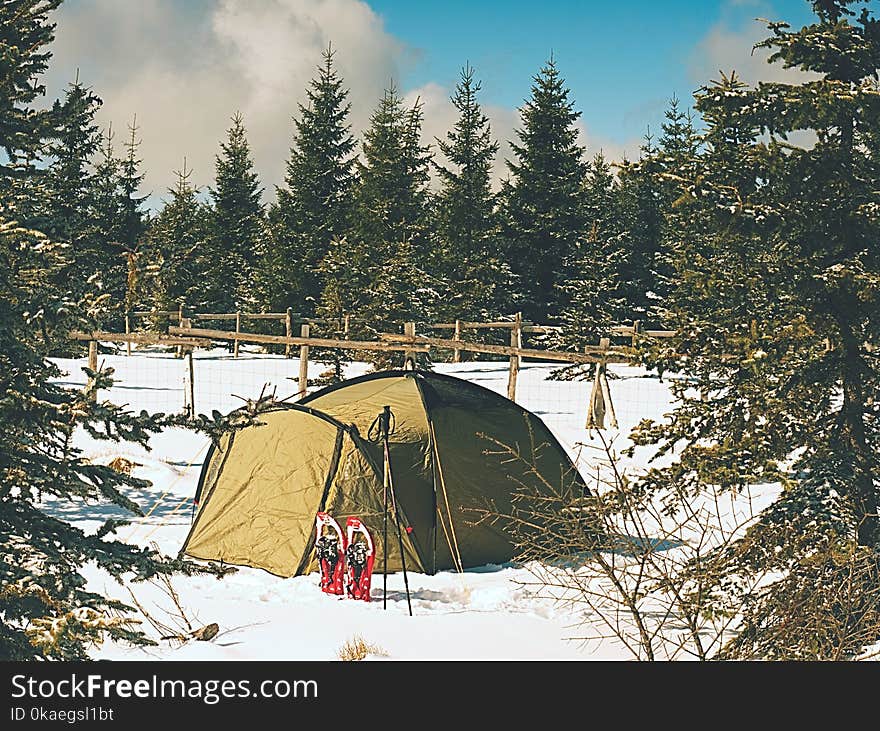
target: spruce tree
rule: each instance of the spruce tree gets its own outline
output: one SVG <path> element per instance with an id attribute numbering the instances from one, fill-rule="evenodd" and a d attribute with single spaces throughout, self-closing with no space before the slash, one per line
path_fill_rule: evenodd
<path id="1" fill-rule="evenodd" d="M 141 143 L 138 134 L 137 119 L 135 115 L 128 126 L 129 136 L 125 143 L 125 153 L 120 162 L 119 184 L 121 195 L 121 212 L 122 220 L 119 241 L 123 250 L 121 253 L 125 261 L 126 273 L 124 302 L 126 311 L 130 310 L 142 299 L 141 285 L 142 275 L 140 257 L 141 244 L 149 222 L 149 215 L 143 208 L 148 195 L 140 194 L 145 175 L 141 168 L 142 162 L 138 156 L 138 149 Z"/>
<path id="2" fill-rule="evenodd" d="M 25 195 L 33 192 L 42 172 L 36 165 L 42 158 L 42 151 L 53 130 L 53 116 L 50 110 L 35 108 L 34 102 L 47 93 L 41 78 L 47 68 L 51 53 L 47 48 L 54 37 L 54 25 L 47 20 L 49 13 L 58 7 L 63 0 L 14 0 L 0 4 L 0 148 L 5 152 L 6 160 L 0 160 L 0 193 L 10 206 L 15 204 L 17 215 L 25 216 L 33 209 L 34 202 Z"/>
<path id="3" fill-rule="evenodd" d="M 699 141 L 691 109 L 683 111 L 680 107 L 680 100 L 673 95 L 664 114 L 665 121 L 661 125 L 661 135 L 658 142 L 657 158 L 661 171 L 660 175 L 664 192 L 664 200 L 668 208 L 680 194 L 679 187 L 675 182 L 675 177 L 682 177 L 688 170 L 697 153 Z"/>
<path id="4" fill-rule="evenodd" d="M 260 186 L 254 170 L 242 116 L 237 112 L 233 117 L 227 141 L 221 144 L 221 154 L 216 159 L 216 188 L 210 191 L 214 202 L 210 224 L 208 286 L 211 290 L 204 295 L 209 306 L 219 312 L 231 312 L 243 309 L 253 309 L 256 302 L 254 295 L 254 277 L 265 230 Z"/>
<path id="5" fill-rule="evenodd" d="M 345 238 L 331 240 L 330 248 L 318 266 L 318 271 L 324 283 L 316 313 L 318 317 L 326 321 L 320 331 L 328 337 L 340 339 L 344 337 L 357 338 L 362 332 L 360 320 L 351 318 L 352 313 L 359 313 L 359 309 L 365 300 L 364 294 L 369 283 L 369 275 L 366 267 L 362 265 L 366 259 L 365 252 L 359 248 L 357 240 L 351 241 Z M 328 365 L 329 369 L 320 376 L 320 384 L 338 383 L 344 379 L 344 367 L 351 359 L 351 354 L 343 349 L 335 348 L 324 351 L 317 349 L 313 358 Z M 349 328 L 346 332 L 346 319 L 349 315 Z"/>
<path id="6" fill-rule="evenodd" d="M 663 326 L 662 309 L 669 292 L 675 285 L 675 273 L 671 257 L 671 250 L 667 242 L 681 237 L 681 232 L 691 226 L 685 207 L 679 205 L 682 193 L 680 181 L 694 179 L 694 165 L 699 147 L 699 136 L 695 128 L 693 116 L 690 110 L 683 111 L 677 98 L 673 96 L 666 111 L 653 169 L 660 196 L 661 223 L 660 242 L 654 257 L 654 290 L 657 296 L 650 319 L 655 324 Z"/>
<path id="7" fill-rule="evenodd" d="M 98 266 L 94 281 L 97 291 L 106 296 L 101 308 L 101 322 L 106 325 L 114 323 L 118 326 L 127 310 L 131 310 L 138 298 L 139 265 L 138 252 L 146 225 L 146 213 L 141 209 L 146 196 L 137 194 L 144 176 L 136 152 L 138 145 L 136 120 L 129 125 L 129 136 L 125 143 L 125 156 L 118 158 L 114 148 L 112 126 L 105 132 L 91 181 L 88 197 L 90 202 L 87 212 L 89 218 L 88 239 Z"/>
<path id="8" fill-rule="evenodd" d="M 402 322 L 430 320 L 434 316 L 442 279 L 433 264 L 432 239 L 429 229 L 429 200 L 428 186 L 430 157 L 429 149 L 420 142 L 422 113 L 420 101 L 407 110 L 393 85 L 384 95 L 372 117 L 370 127 L 364 134 L 363 159 L 358 161 L 359 180 L 355 193 L 355 218 L 351 227 L 354 245 L 364 258 L 357 265 L 366 268 L 366 283 L 357 315 L 372 324 L 368 332 L 399 328 Z M 386 364 L 391 361 L 384 355 L 376 357 L 376 363 Z"/>
<path id="9" fill-rule="evenodd" d="M 471 320 L 492 320 L 507 311 L 507 290 L 511 285 L 509 267 L 501 251 L 495 207 L 495 197 L 491 190 L 490 172 L 499 144 L 492 139 L 490 125 L 477 100 L 480 84 L 474 77 L 474 69 L 466 64 L 451 100 L 459 114 L 454 128 L 448 132 L 445 140 L 437 140 L 438 147 L 451 167 L 435 164 L 442 184 L 436 201 L 438 264 L 449 286 L 443 297 L 445 311 L 452 317 Z"/>
<path id="10" fill-rule="evenodd" d="M 660 324 L 657 310 L 664 293 L 664 280 L 661 271 L 665 257 L 662 248 L 663 217 L 664 211 L 661 184 L 658 176 L 660 169 L 657 159 L 658 151 L 649 132 L 646 136 L 637 163 L 622 165 L 620 174 L 621 192 L 621 215 L 624 221 L 623 226 L 629 233 L 629 245 L 626 300 L 627 306 L 624 315 L 627 319 L 639 320 L 643 326 L 656 326 Z"/>
<path id="11" fill-rule="evenodd" d="M 428 159 L 419 139 L 422 111 L 418 101 L 410 111 L 406 109 L 393 83 L 373 113 L 370 126 L 364 134 L 362 158 L 357 161 L 358 183 L 355 192 L 355 215 L 351 230 L 373 249 L 375 259 L 387 258 L 394 243 L 414 238 L 424 239 L 427 205 Z"/>
<path id="12" fill-rule="evenodd" d="M 17 213 L 32 209 L 22 192 L 38 190 L 39 185 L 7 185 L 40 177 L 36 168 L 19 165 L 22 155 L 41 149 L 51 131 L 44 114 L 27 109 L 48 60 L 53 27 L 47 17 L 57 2 L 15 0 L 0 4 L 0 34 L 2 38 L 0 83 L 11 96 L 0 95 L 0 129 L 9 159 L 0 159 L 0 306 L 0 585 L 0 654 L 3 659 L 84 659 L 92 645 L 108 637 L 143 644 L 149 643 L 131 619 L 132 608 L 88 588 L 82 569 L 86 564 L 96 566 L 118 580 L 141 580 L 178 569 L 193 571 L 194 565 L 160 558 L 153 550 L 131 546 L 113 537 L 121 521 L 110 520 L 94 533 L 88 533 L 54 514 L 50 503 L 77 508 L 84 501 L 109 503 L 137 514 L 141 510 L 125 495 L 129 489 L 146 487 L 149 483 L 88 460 L 76 446 L 74 435 L 81 431 L 110 442 L 133 441 L 146 446 L 147 438 L 167 422 L 162 416 L 135 415 L 96 398 L 98 388 L 109 387 L 109 372 L 90 372 L 86 390 L 73 390 L 59 383 L 60 371 L 48 358 L 69 341 L 69 330 L 92 327 L 69 288 L 57 286 L 59 274 L 70 267 L 70 247 L 27 227 Z"/>
<path id="13" fill-rule="evenodd" d="M 354 139 L 350 133 L 348 92 L 333 65 L 334 52 L 329 46 L 323 55 L 324 62 L 307 90 L 307 104 L 299 106 L 299 116 L 294 119 L 295 131 L 284 183 L 277 191 L 277 204 L 270 210 L 271 238 L 261 268 L 262 289 L 265 307 L 278 311 L 290 306 L 307 315 L 313 315 L 324 283 L 318 273 L 319 264 L 330 249 L 332 240 L 346 236 L 350 221 L 352 186 L 354 179 Z"/>
<path id="14" fill-rule="evenodd" d="M 596 345 L 601 337 L 609 336 L 608 328 L 627 316 L 629 291 L 628 287 L 631 255 L 631 231 L 625 227 L 628 222 L 622 212 L 621 192 L 610 167 L 603 154 L 598 153 L 591 164 L 584 192 L 587 234 L 577 243 L 566 268 L 570 276 L 560 284 L 565 296 L 565 304 L 560 317 L 562 328 L 558 339 L 563 347 L 581 352 L 586 345 Z"/>
<path id="15" fill-rule="evenodd" d="M 520 110 L 522 126 L 516 133 L 519 142 L 511 144 L 515 159 L 507 163 L 511 176 L 503 185 L 503 237 L 508 243 L 509 264 L 519 280 L 518 286 L 523 314 L 528 318 L 541 322 L 555 320 L 560 314 L 564 296 L 560 287 L 568 277 L 564 265 L 571 260 L 578 241 L 587 233 L 582 194 L 586 169 L 583 148 L 577 144 L 578 133 L 575 125 L 579 117 L 555 62 L 552 57 L 534 78 L 530 98 Z"/>
<path id="16" fill-rule="evenodd" d="M 112 241 L 118 241 L 121 236 L 121 197 L 119 189 L 121 162 L 115 153 L 113 129 L 111 124 L 102 135 L 98 161 L 95 166 L 90 193 L 91 199 L 90 204 L 92 225 Z"/>
<path id="17" fill-rule="evenodd" d="M 115 154 L 112 126 L 103 134 L 97 165 L 95 165 L 89 192 L 89 205 L 88 210 L 91 245 L 100 268 L 97 274 L 97 288 L 106 295 L 102 323 L 110 330 L 114 321 L 118 324 L 125 309 L 126 277 L 127 267 L 120 241 L 122 234 L 122 198 L 120 188 L 120 174 L 121 162 Z"/>
<path id="18" fill-rule="evenodd" d="M 56 100 L 52 108 L 54 127 L 53 135 L 44 148 L 48 164 L 37 206 L 37 216 L 30 218 L 29 223 L 56 240 L 65 242 L 71 247 L 67 265 L 59 274 L 58 284 L 74 292 L 78 299 L 88 294 L 95 300 L 96 313 L 108 304 L 102 275 L 109 263 L 107 251 L 91 217 L 94 180 L 92 162 L 100 147 L 101 133 L 95 117 L 102 102 L 78 77 L 66 88 L 63 100 Z"/>
<path id="19" fill-rule="evenodd" d="M 0 657 L 7 659 L 84 659 L 91 646 L 107 638 L 150 644 L 127 615 L 132 608 L 88 589 L 81 571 L 85 564 L 94 564 L 120 580 L 141 580 L 180 569 L 193 570 L 191 565 L 163 559 L 152 550 L 129 545 L 112 536 L 124 522 L 112 519 L 92 534 L 59 518 L 43 499 L 80 506 L 83 501 L 110 503 L 134 514 L 143 513 L 125 494 L 150 484 L 88 460 L 75 445 L 74 434 L 82 429 L 95 438 L 111 442 L 130 441 L 146 446 L 149 438 L 168 423 L 163 415 L 136 415 L 106 401 L 94 400 L 97 389 L 111 386 L 108 372 L 91 373 L 87 389 L 77 392 L 57 383 L 62 373 L 48 358 L 57 344 L 65 344 L 68 331 L 89 326 L 67 292 L 56 287 L 55 275 L 66 267 L 66 248 L 47 239 L 42 233 L 23 228 L 0 203 L 0 350 L 0 386 L 4 395 L 0 400 L 0 549 Z M 51 321 L 33 312 L 56 312 Z"/>
<path id="20" fill-rule="evenodd" d="M 680 403 L 668 425 L 644 425 L 637 436 L 643 441 L 659 440 L 666 452 L 675 445 L 680 458 L 671 468 L 652 470 L 644 485 L 665 491 L 672 502 L 708 490 L 741 489 L 750 484 L 780 481 L 785 489 L 740 540 L 714 558 L 719 588 L 712 611 L 746 611 L 739 635 L 724 651 L 730 657 L 844 657 L 859 653 L 866 621 L 877 614 L 878 485 L 876 456 L 880 450 L 880 426 L 876 396 L 880 388 L 877 354 L 880 341 L 880 259 L 878 255 L 880 171 L 877 140 L 879 111 L 876 69 L 880 63 L 880 25 L 865 8 L 853 21 L 849 2 L 818 0 L 812 4 L 818 20 L 795 32 L 784 23 L 770 23 L 771 36 L 759 45 L 772 50 L 771 61 L 819 75 L 801 83 L 762 82 L 752 89 L 731 74 L 699 90 L 696 106 L 706 123 L 705 150 L 694 161 L 694 177 L 683 186 L 683 206 L 693 225 L 672 242 L 679 285 L 670 295 L 668 316 L 679 335 L 662 350 L 668 367 L 686 376 L 674 389 Z M 822 616 L 851 626 L 852 633 L 834 636 L 817 632 L 812 620 Z M 786 137 L 796 130 L 813 130 L 817 139 L 811 148 L 791 144 Z M 743 594 L 741 588 L 766 571 L 773 578 L 756 594 Z M 817 605 L 824 592 L 847 602 Z"/>
<path id="21" fill-rule="evenodd" d="M 49 163 L 46 179 L 45 206 L 41 229 L 54 238 L 69 242 L 75 247 L 84 246 L 82 239 L 89 225 L 88 215 L 89 197 L 92 179 L 90 163 L 100 148 L 101 132 L 94 117 L 103 102 L 77 78 L 65 91 L 64 101 L 55 101 L 52 112 L 56 125 L 57 138 L 50 141 L 45 150 Z"/>
<path id="22" fill-rule="evenodd" d="M 211 306 L 210 297 L 214 294 L 210 284 L 209 272 L 213 266 L 209 243 L 208 208 L 198 198 L 198 191 L 190 181 L 192 170 L 187 170 L 185 159 L 183 168 L 177 172 L 177 184 L 168 191 L 170 198 L 153 221 L 145 237 L 143 257 L 147 291 L 153 308 L 160 311 L 176 310 L 182 302 L 189 308 L 205 311 Z"/>

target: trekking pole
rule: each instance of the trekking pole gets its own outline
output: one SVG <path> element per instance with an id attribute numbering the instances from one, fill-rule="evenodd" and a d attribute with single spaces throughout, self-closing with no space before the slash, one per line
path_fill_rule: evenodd
<path id="1" fill-rule="evenodd" d="M 380 431 L 383 441 L 383 610 L 387 610 L 387 556 L 388 554 L 387 533 L 388 492 L 390 480 L 390 466 L 388 442 L 388 436 L 390 411 L 390 407 L 385 406 L 382 413 L 379 417 L 379 423 Z"/>
<path id="2" fill-rule="evenodd" d="M 399 548 L 401 556 L 402 568 L 408 607 L 409 616 L 413 616 L 405 557 L 399 513 L 397 507 L 397 503 L 394 491 L 393 482 L 390 472 L 390 464 L 389 467 L 389 482 L 392 506 L 394 512 L 398 535 Z"/>
<path id="3" fill-rule="evenodd" d="M 398 541 L 401 558 L 409 615 L 412 616 L 412 610 L 405 556 L 400 519 L 393 483 L 390 458 L 389 437 L 390 425 L 393 418 L 389 406 L 384 406 L 380 421 L 380 427 L 383 440 L 384 461 L 385 467 L 384 471 L 385 515 L 383 526 L 383 540 L 385 544 L 383 548 L 384 574 L 384 581 L 387 582 L 387 545 L 387 498 L 390 494 L 391 503 L 398 535 Z M 383 586 L 383 595 L 385 590 Z"/>

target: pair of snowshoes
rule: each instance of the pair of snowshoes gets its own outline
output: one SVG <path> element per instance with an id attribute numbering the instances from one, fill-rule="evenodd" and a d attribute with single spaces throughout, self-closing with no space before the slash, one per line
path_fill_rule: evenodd
<path id="1" fill-rule="evenodd" d="M 327 513 L 319 512 L 316 517 L 316 535 L 315 548 L 320 570 L 320 587 L 325 594 L 346 595 L 351 598 L 366 601 L 370 601 L 370 585 L 375 553 L 372 537 L 367 529 L 357 517 L 348 517 L 345 534 L 335 519 Z"/>

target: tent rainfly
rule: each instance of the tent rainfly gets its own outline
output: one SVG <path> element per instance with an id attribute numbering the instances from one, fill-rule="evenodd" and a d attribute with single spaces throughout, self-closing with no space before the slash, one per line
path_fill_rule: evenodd
<path id="1" fill-rule="evenodd" d="M 317 511 L 326 511 L 343 523 L 348 516 L 357 516 L 377 535 L 383 518 L 382 449 L 371 428 L 385 405 L 390 406 L 393 418 L 389 450 L 407 568 L 425 573 L 510 561 L 515 550 L 501 520 L 478 520 L 482 510 L 502 517 L 511 513 L 513 494 L 521 484 L 541 493 L 563 484 L 586 495 L 589 491 L 567 454 L 539 417 L 494 392 L 459 378 L 423 371 L 387 371 L 357 378 L 322 389 L 297 403 L 259 415 L 259 422 L 224 437 L 208 454 L 199 481 L 196 516 L 182 551 L 192 557 L 261 568 L 286 578 L 318 569 L 314 555 L 314 522 Z M 388 571 L 401 569 L 397 534 L 388 543 Z M 520 452 L 526 460 L 512 459 L 505 447 Z M 376 566 L 382 565 L 381 541 L 377 541 Z M 389 515 L 389 532 L 396 530 Z"/>

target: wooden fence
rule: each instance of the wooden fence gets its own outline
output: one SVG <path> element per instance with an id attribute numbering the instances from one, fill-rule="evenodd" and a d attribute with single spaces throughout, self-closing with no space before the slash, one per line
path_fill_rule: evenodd
<path id="1" fill-rule="evenodd" d="M 300 325 L 300 337 L 308 337 L 313 326 L 338 325 L 340 321 L 314 317 L 305 317 L 289 308 L 284 312 L 253 313 L 240 311 L 232 313 L 210 313 L 188 312 L 183 302 L 176 311 L 132 311 L 125 314 L 125 334 L 133 334 L 132 317 L 167 317 L 177 321 L 177 326 L 170 325 L 168 329 L 189 327 L 195 321 L 235 321 L 235 331 L 224 330 L 222 338 L 232 341 L 234 357 L 239 357 L 239 342 L 257 342 L 247 340 L 246 336 L 254 334 L 242 330 L 242 322 L 249 320 L 266 320 L 284 322 L 284 338 L 293 339 L 294 325 Z M 462 352 L 501 352 L 474 350 L 463 344 L 463 333 L 468 330 L 510 330 L 510 347 L 521 348 L 524 334 L 549 334 L 561 332 L 561 327 L 538 324 L 523 320 L 519 312 L 510 319 L 484 322 L 459 320 L 453 322 L 425 323 L 421 325 L 426 331 L 452 330 L 452 362 L 460 362 Z M 656 338 L 672 337 L 676 332 L 665 330 L 643 330 L 638 320 L 631 325 L 612 326 L 609 330 L 611 337 L 628 338 L 634 348 L 641 337 Z M 347 314 L 342 317 L 342 339 L 348 341 L 352 323 L 361 323 L 369 321 Z M 411 322 L 402 323 L 404 335 L 415 336 L 415 324 Z M 286 355 L 290 357 L 293 343 L 284 341 Z M 132 340 L 127 342 L 127 353 L 130 354 L 131 342 L 148 342 Z M 230 332 L 236 333 L 233 337 L 229 337 Z"/>
<path id="2" fill-rule="evenodd" d="M 634 347 L 640 338 L 672 337 L 675 332 L 662 330 L 642 330 L 639 322 L 612 327 L 609 335 L 629 340 L 628 344 L 614 346 L 607 337 L 577 352 L 523 347 L 523 334 L 552 334 L 561 328 L 524 321 L 518 312 L 512 319 L 487 322 L 462 321 L 422 324 L 423 329 L 434 331 L 452 331 L 452 337 L 430 337 L 416 333 L 416 322 L 403 323 L 403 333 L 379 333 L 376 340 L 356 340 L 349 337 L 352 322 L 364 322 L 348 315 L 344 315 L 342 337 L 315 337 L 311 327 L 339 323 L 321 318 L 303 318 L 289 309 L 283 313 L 188 313 L 183 304 L 177 311 L 136 311 L 125 314 L 125 333 L 101 331 L 73 333 L 74 339 L 89 342 L 89 367 L 97 369 L 97 341 L 126 343 L 126 354 L 131 354 L 131 344 L 153 344 L 177 347 L 179 356 L 186 355 L 188 362 L 190 407 L 194 412 L 192 349 L 209 346 L 218 339 L 232 343 L 234 357 L 239 357 L 239 343 L 285 346 L 285 354 L 290 358 L 293 348 L 299 347 L 298 397 L 306 395 L 309 348 L 324 348 L 371 352 L 403 352 L 405 367 L 414 368 L 416 353 L 428 353 L 439 350 L 452 352 L 452 362 L 460 362 L 463 352 L 508 357 L 508 398 L 516 401 L 518 375 L 522 359 L 574 364 L 596 364 L 586 427 L 603 427 L 606 413 L 610 416 L 612 426 L 617 426 L 605 372 L 607 364 L 631 362 L 635 354 Z M 462 336 L 466 330 L 509 329 L 509 345 L 466 341 Z M 179 324 L 169 325 L 167 333 L 133 331 L 131 317 L 172 317 Z M 248 332 L 241 329 L 242 320 L 274 320 L 284 323 L 285 335 Z M 232 330 L 193 326 L 196 321 L 234 321 L 236 327 Z M 293 335 L 294 324 L 300 324 L 299 336 Z"/>

